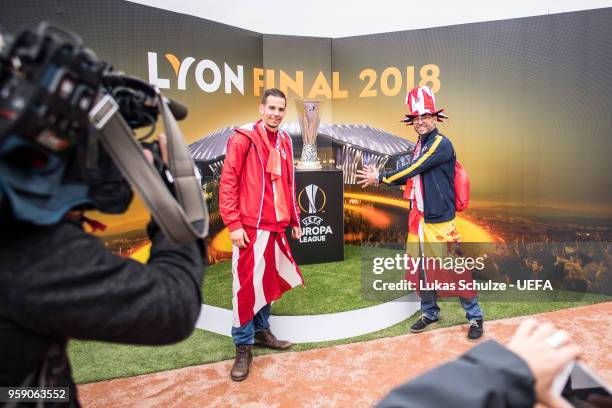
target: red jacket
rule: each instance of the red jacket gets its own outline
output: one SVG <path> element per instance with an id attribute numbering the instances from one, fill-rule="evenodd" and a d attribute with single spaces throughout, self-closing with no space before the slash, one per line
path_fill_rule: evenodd
<path id="1" fill-rule="evenodd" d="M 221 175 L 219 195 L 219 207 L 224 224 L 232 231 L 246 226 L 275 231 L 283 231 L 289 226 L 299 226 L 299 209 L 295 197 L 295 178 L 293 162 L 293 154 L 291 138 L 286 132 L 279 130 L 280 146 L 282 162 L 281 166 L 283 185 L 288 202 L 287 204 L 291 215 L 289 220 L 277 222 L 273 206 L 264 205 L 264 194 L 272 195 L 272 185 L 270 174 L 264 171 L 269 151 L 262 139 L 266 134 L 262 136 L 256 123 L 252 130 L 237 129 L 227 142 L 226 155 Z"/>

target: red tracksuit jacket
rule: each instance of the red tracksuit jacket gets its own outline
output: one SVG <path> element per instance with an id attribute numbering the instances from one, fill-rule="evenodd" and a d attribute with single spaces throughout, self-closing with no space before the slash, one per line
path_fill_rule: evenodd
<path id="1" fill-rule="evenodd" d="M 237 129 L 227 142 L 226 155 L 221 176 L 219 196 L 219 206 L 221 215 L 225 225 L 232 231 L 247 226 L 272 231 L 283 231 L 289 226 L 299 226 L 299 210 L 295 197 L 295 178 L 291 137 L 286 132 L 279 130 L 282 178 L 291 218 L 285 221 L 277 222 L 274 208 L 272 184 L 270 174 L 265 171 L 269 151 L 262 139 L 267 134 L 261 135 L 259 121 L 252 130 Z"/>

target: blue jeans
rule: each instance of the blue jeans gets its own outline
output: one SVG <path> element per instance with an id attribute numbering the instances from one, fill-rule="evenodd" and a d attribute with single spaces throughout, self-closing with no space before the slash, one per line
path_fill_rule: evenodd
<path id="1" fill-rule="evenodd" d="M 428 319 L 433 320 L 437 319 L 439 316 L 440 309 L 436 301 L 437 296 L 435 290 L 430 290 L 428 291 L 421 291 L 421 311 Z M 466 318 L 469 320 L 476 320 L 483 319 L 483 314 L 476 297 L 472 298 L 459 298 L 462 306 L 466 313 Z"/>
<path id="2" fill-rule="evenodd" d="M 253 345 L 255 332 L 265 330 L 269 328 L 269 318 L 271 306 L 272 305 L 268 304 L 262 308 L 251 320 L 239 327 L 233 327 L 231 332 L 233 341 L 236 345 Z"/>

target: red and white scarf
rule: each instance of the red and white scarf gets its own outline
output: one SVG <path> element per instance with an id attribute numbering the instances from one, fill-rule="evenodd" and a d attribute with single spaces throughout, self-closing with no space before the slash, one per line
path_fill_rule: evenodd
<path id="1" fill-rule="evenodd" d="M 262 120 L 260 120 L 256 125 L 258 133 L 269 151 L 265 171 L 270 173 L 272 182 L 274 197 L 274 204 L 277 221 L 285 221 L 290 219 L 290 214 L 282 179 L 282 162 L 280 154 L 280 130 L 276 130 L 275 145 L 273 148 L 268 138 L 266 129 Z"/>
<path id="2" fill-rule="evenodd" d="M 245 231 L 251 242 L 244 248 L 233 247 L 232 265 L 233 283 L 233 326 L 238 327 L 248 322 L 264 306 L 281 297 L 283 293 L 296 286 L 305 284 L 299 269 L 292 256 L 291 251 L 284 232 L 273 232 L 245 226 Z"/>

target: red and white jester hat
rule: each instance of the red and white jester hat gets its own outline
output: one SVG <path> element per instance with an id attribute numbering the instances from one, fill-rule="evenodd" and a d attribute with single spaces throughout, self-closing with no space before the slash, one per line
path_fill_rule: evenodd
<path id="1" fill-rule="evenodd" d="M 441 122 L 449 117 L 442 113 L 444 109 L 436 110 L 435 97 L 433 92 L 428 86 L 422 86 L 420 87 L 416 87 L 409 91 L 406 98 L 406 102 L 409 112 L 402 121 L 407 124 L 412 124 L 415 117 L 426 114 L 437 115 L 437 120 Z"/>

